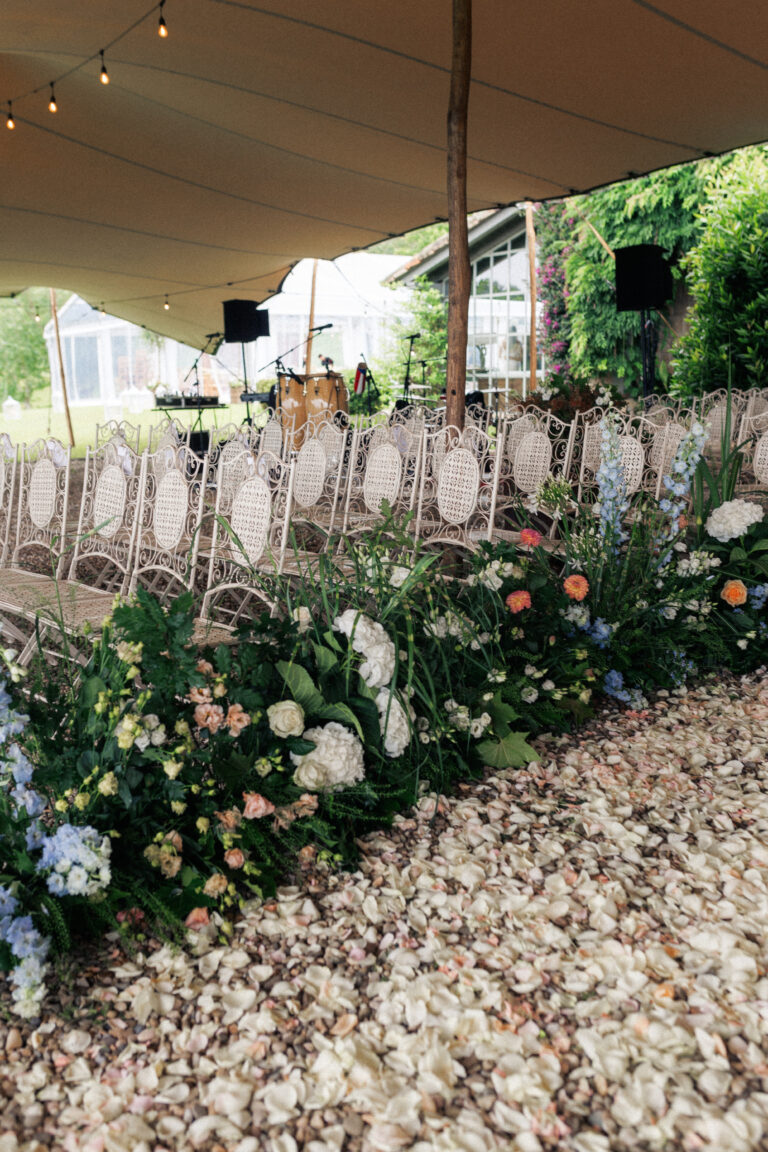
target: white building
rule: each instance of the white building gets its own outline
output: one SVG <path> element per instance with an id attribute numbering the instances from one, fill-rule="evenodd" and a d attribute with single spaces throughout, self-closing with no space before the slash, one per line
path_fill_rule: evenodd
<path id="1" fill-rule="evenodd" d="M 157 385 L 170 394 L 188 389 L 194 380 L 193 365 L 200 352 L 97 310 L 75 295 L 59 310 L 59 325 L 69 402 L 72 406 L 103 404 L 107 409 L 127 407 L 134 411 L 153 406 L 152 388 Z M 362 354 L 372 360 L 384 347 L 389 319 L 406 293 L 381 283 L 402 263 L 402 257 L 352 252 L 333 261 L 317 261 L 314 326 L 332 325 L 313 338 L 310 371 L 321 372 L 320 357 L 331 356 L 336 371 L 352 372 Z M 270 336 L 242 346 L 222 344 L 215 356 L 201 356 L 196 370 L 205 394 L 218 393 L 225 403 L 240 390 L 243 373 L 243 349 L 249 384 L 275 377 L 274 359 L 282 355 L 286 365 L 303 373 L 310 306 L 313 260 L 302 260 L 287 277 L 281 293 L 264 305 L 270 316 Z M 44 331 L 50 364 L 53 409 L 59 411 L 64 407 L 54 326 L 51 320 Z"/>

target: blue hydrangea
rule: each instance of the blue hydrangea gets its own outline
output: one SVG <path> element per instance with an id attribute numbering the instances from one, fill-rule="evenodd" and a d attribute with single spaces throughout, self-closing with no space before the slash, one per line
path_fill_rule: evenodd
<path id="1" fill-rule="evenodd" d="M 614 630 L 614 626 L 608 623 L 603 618 L 599 617 L 594 620 L 590 626 L 585 629 L 586 633 L 597 647 L 604 649 L 609 646 Z"/>
<path id="2" fill-rule="evenodd" d="M 109 883 L 111 876 L 109 863 L 111 847 L 108 837 L 100 838 L 97 830 L 89 826 L 80 827 L 63 823 L 52 836 L 44 838 L 40 859 L 37 865 L 38 872 L 51 871 L 46 884 L 53 895 L 91 895 L 103 888 Z"/>
<path id="3" fill-rule="evenodd" d="M 764 606 L 768 597 L 768 583 L 757 585 L 748 589 L 748 594 L 750 607 L 754 610 L 761 610 Z"/>

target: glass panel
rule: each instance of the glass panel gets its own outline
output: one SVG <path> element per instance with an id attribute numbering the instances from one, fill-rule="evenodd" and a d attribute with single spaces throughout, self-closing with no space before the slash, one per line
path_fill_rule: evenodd
<path id="1" fill-rule="evenodd" d="M 74 359 L 75 363 L 74 380 L 74 390 L 78 400 L 98 400 L 100 393 L 100 386 L 98 356 L 98 339 L 94 336 L 74 337 Z"/>
<path id="2" fill-rule="evenodd" d="M 113 333 L 111 337 L 111 348 L 113 375 L 115 392 L 117 396 L 132 386 L 131 364 L 129 340 L 127 334 Z"/>

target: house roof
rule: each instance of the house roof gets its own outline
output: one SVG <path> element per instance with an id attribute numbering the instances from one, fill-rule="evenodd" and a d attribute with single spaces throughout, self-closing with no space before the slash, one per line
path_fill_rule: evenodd
<path id="1" fill-rule="evenodd" d="M 452 50 L 451 5 L 444 0 L 337 0 L 168 0 L 164 8 L 169 38 L 157 37 L 158 5 L 94 4 L 93 0 L 37 0 L 5 6 L 0 34 L 0 109 L 13 110 L 14 131 L 0 125 L 0 294 L 36 284 L 70 289 L 97 306 L 198 347 L 222 325 L 222 301 L 229 298 L 263 299 L 276 293 L 289 269 L 304 256 L 331 258 L 446 216 L 446 123 Z M 470 212 L 555 197 L 768 138 L 768 74 L 762 46 L 768 42 L 768 6 L 761 0 L 592 0 L 513 5 L 507 0 L 476 0 L 473 9 L 473 69 L 470 100 L 468 202 Z M 50 82 L 55 82 L 57 113 L 48 112 Z M 112 83 L 99 83 L 102 58 Z"/>
<path id="2" fill-rule="evenodd" d="M 494 247 L 510 234 L 518 233 L 524 225 L 524 211 L 517 204 L 497 211 L 478 214 L 468 231 L 468 240 L 471 260 L 481 253 Z M 421 276 L 436 278 L 447 273 L 449 256 L 448 238 L 441 238 L 431 244 L 390 275 L 388 279 L 390 283 L 409 283 Z"/>

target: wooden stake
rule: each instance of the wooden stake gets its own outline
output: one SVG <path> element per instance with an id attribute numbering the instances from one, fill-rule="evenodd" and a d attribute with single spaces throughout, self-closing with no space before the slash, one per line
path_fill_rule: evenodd
<path id="1" fill-rule="evenodd" d="M 313 333 L 315 310 L 316 285 L 318 261 L 316 258 L 313 263 L 311 286 L 310 306 L 307 342 L 306 344 L 305 375 L 311 374 L 311 358 L 313 339 Z"/>
<path id="2" fill-rule="evenodd" d="M 528 396 L 535 391 L 537 380 L 537 315 L 536 311 L 537 297 L 536 254 L 536 241 L 532 202 L 527 202 L 525 208 L 526 232 L 529 256 L 530 308 L 529 369 Z"/>
<path id="3" fill-rule="evenodd" d="M 64 363 L 62 351 L 55 290 L 50 288 L 50 301 L 56 339 L 61 384 L 65 410 L 65 414 L 71 448 L 75 448 L 75 441 L 72 424 L 68 398 Z"/>
<path id="4" fill-rule="evenodd" d="M 468 108 L 471 73 L 471 0 L 453 0 L 453 46 L 449 106 L 447 122 L 447 175 L 449 238 L 449 299 L 447 339 L 446 423 L 463 429 L 465 412 L 466 360 L 468 333 L 468 311 L 471 286 L 471 270 L 469 256 L 467 216 L 467 136 Z"/>

